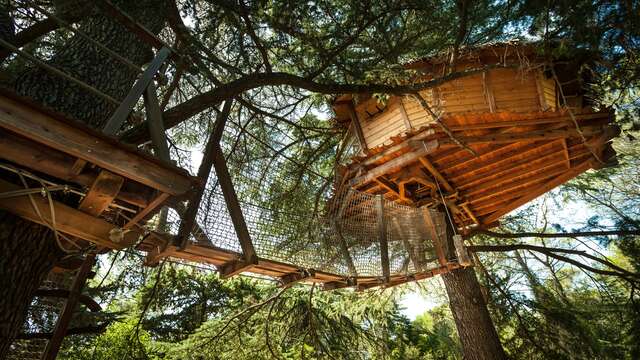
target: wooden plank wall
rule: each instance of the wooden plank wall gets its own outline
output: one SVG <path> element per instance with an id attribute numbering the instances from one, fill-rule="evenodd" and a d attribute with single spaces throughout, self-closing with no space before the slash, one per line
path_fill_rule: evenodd
<path id="1" fill-rule="evenodd" d="M 488 113 L 494 111 L 527 112 L 556 111 L 556 92 L 554 80 L 545 78 L 541 71 L 525 71 L 509 68 L 491 70 L 483 74 L 477 74 L 450 81 L 437 88 L 422 91 L 421 95 L 432 105 L 434 111 L 439 110 L 452 115 L 464 113 Z M 392 98 L 384 111 L 377 110 L 375 98 L 359 104 L 356 108 L 367 144 L 369 149 L 390 144 L 392 137 L 404 134 L 408 130 L 400 107 L 403 106 L 412 128 L 418 129 L 432 123 L 433 119 L 423 109 L 417 101 L 410 97 L 404 97 L 401 102 L 399 98 Z"/>

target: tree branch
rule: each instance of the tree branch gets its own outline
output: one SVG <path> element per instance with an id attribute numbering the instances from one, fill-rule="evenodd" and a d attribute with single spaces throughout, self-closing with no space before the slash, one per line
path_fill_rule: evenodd
<path id="1" fill-rule="evenodd" d="M 481 234 L 498 238 L 506 238 L 508 239 L 534 237 L 543 238 L 567 238 L 584 237 L 609 236 L 640 235 L 640 229 L 636 230 L 623 230 L 601 231 L 589 231 L 565 233 L 539 233 L 533 232 L 511 233 L 503 233 L 480 229 L 473 232 L 468 236 L 472 236 L 476 234 Z"/>
<path id="2" fill-rule="evenodd" d="M 509 245 L 475 245 L 467 246 L 467 249 L 472 252 L 505 252 L 519 250 L 526 250 L 539 252 L 554 258 L 571 264 L 579 268 L 587 270 L 591 272 L 603 275 L 620 277 L 630 282 L 635 283 L 640 282 L 640 276 L 622 268 L 608 261 L 597 257 L 580 250 L 556 248 L 549 248 L 540 246 L 525 244 L 513 244 Z M 595 268 L 586 264 L 565 256 L 556 254 L 561 253 L 577 255 L 590 259 L 608 267 L 614 270 L 606 270 Z"/>
<path id="3" fill-rule="evenodd" d="M 495 67 L 504 67 L 504 65 L 489 65 L 451 73 L 444 76 L 420 83 L 403 85 L 367 84 L 320 83 L 297 75 L 279 72 L 250 74 L 229 82 L 211 90 L 195 96 L 184 102 L 171 108 L 163 113 L 164 128 L 168 130 L 197 114 L 227 99 L 233 98 L 246 91 L 266 86 L 290 86 L 322 94 L 345 94 L 384 93 L 398 95 L 413 94 L 418 91 L 435 87 L 449 81 L 485 71 Z M 123 141 L 134 144 L 140 144 L 150 140 L 146 124 L 141 124 L 126 132 L 120 137 Z"/>

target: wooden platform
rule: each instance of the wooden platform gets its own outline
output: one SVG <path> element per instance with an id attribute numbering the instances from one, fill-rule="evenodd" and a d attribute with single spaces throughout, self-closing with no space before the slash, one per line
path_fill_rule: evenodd
<path id="1" fill-rule="evenodd" d="M 453 115 L 444 117 L 444 122 L 453 133 L 455 139 L 476 152 L 477 156 L 459 145 L 433 123 L 402 136 L 393 137 L 393 144 L 370 149 L 368 155 L 355 158 L 344 172 L 339 184 L 374 194 L 383 194 L 388 199 L 415 206 L 434 206 L 444 201 L 453 212 L 457 225 L 464 229 L 471 226 L 490 227 L 502 216 L 589 169 L 605 166 L 615 157 L 609 141 L 619 134 L 619 128 L 612 124 L 613 114 L 607 111 L 591 112 L 586 110 L 574 116 L 580 126 L 578 130 L 567 112 L 514 113 L 510 112 Z"/>
<path id="2" fill-rule="evenodd" d="M 127 230 L 143 222 L 151 216 L 167 201 L 180 199 L 195 186 L 202 186 L 184 170 L 159 160 L 148 154 L 123 144 L 84 125 L 47 110 L 27 100 L 4 91 L 0 96 L 0 158 L 10 167 L 27 171 L 37 176 L 40 180 L 29 179 L 30 184 L 40 186 L 38 180 L 65 186 L 85 194 L 77 200 L 77 207 L 71 199 L 60 205 L 57 220 L 57 226 L 72 228 L 71 235 L 96 243 L 105 241 L 103 234 L 95 238 L 86 233 L 93 231 L 106 233 L 115 227 Z M 38 222 L 43 222 L 33 212 L 33 208 L 27 198 L 22 198 L 20 202 L 15 199 L 3 199 L 0 203 L 1 207 Z M 25 188 L 16 175 L 5 168 L 1 188 L 6 192 Z M 82 230 L 91 227 L 91 231 Z M 128 241 L 118 247 L 125 246 Z"/>

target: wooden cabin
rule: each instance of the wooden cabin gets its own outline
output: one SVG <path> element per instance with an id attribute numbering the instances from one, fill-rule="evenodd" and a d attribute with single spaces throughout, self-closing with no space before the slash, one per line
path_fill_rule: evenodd
<path id="1" fill-rule="evenodd" d="M 419 92 L 428 105 L 421 104 L 415 96 L 393 96 L 383 103 L 373 96 L 344 94 L 333 103 L 338 125 L 348 127 L 350 136 L 360 149 L 359 155 L 339 171 L 338 188 L 347 186 L 372 194 L 384 194 L 385 198 L 419 207 L 447 203 L 459 228 L 490 227 L 503 215 L 591 168 L 596 168 L 611 164 L 615 160 L 610 141 L 620 130 L 612 124 L 614 115 L 610 109 L 598 109 L 585 93 L 588 77 L 580 72 L 581 59 L 551 63 L 538 57 L 532 45 L 499 44 L 477 49 L 466 50 L 452 66 L 448 57 L 434 57 L 413 62 L 406 67 L 416 72 L 415 84 L 444 77 L 448 80 Z"/>

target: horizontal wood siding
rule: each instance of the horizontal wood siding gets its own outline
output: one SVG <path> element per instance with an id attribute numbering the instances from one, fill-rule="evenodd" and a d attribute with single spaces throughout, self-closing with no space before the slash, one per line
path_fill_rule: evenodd
<path id="1" fill-rule="evenodd" d="M 549 111 L 557 111 L 556 96 L 556 86 L 555 81 L 551 78 L 545 78 L 543 75 L 541 78 L 541 82 L 543 89 L 544 95 L 546 102 L 549 107 Z"/>
<path id="2" fill-rule="evenodd" d="M 547 111 L 556 111 L 555 85 L 552 79 L 546 79 L 539 73 L 536 81 L 536 71 L 524 71 L 506 68 L 489 70 L 486 74 L 486 84 L 483 84 L 483 74 L 477 74 L 450 81 L 434 89 L 425 90 L 420 93 L 430 105 L 435 112 L 442 112 L 444 116 L 468 113 L 490 113 L 491 109 L 487 92 L 491 92 L 495 105 L 495 111 L 524 112 L 537 112 L 542 110 L 540 106 L 542 97 L 549 107 Z M 381 113 L 383 106 L 370 100 L 358 107 L 358 115 L 368 147 L 372 148 L 391 143 L 391 137 L 401 135 L 407 131 L 400 109 L 399 99 L 392 99 Z M 433 123 L 433 119 L 412 96 L 403 97 L 404 108 L 412 128 L 419 129 Z"/>
<path id="3" fill-rule="evenodd" d="M 405 110 L 413 128 L 418 129 L 427 125 L 431 123 L 433 120 L 431 117 L 413 97 L 405 97 L 404 102 Z M 434 99 L 432 90 L 421 91 L 420 93 L 423 98 L 432 106 L 435 112 L 438 108 L 438 102 Z"/>
<path id="4" fill-rule="evenodd" d="M 516 69 L 495 69 L 489 72 L 491 88 L 494 94 L 497 111 L 528 112 L 533 112 L 540 111 L 539 96 L 538 96 L 535 73 L 531 71 L 520 71 Z"/>
<path id="5" fill-rule="evenodd" d="M 360 118 L 362 128 L 368 147 L 373 148 L 383 144 L 393 136 L 398 135 L 405 132 L 405 127 L 399 107 L 399 103 L 395 103 L 388 106 L 384 112 L 367 119 Z"/>

